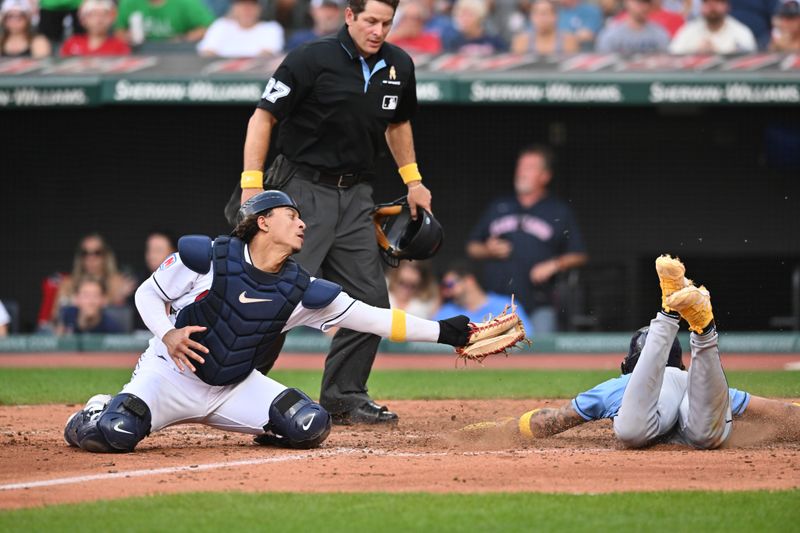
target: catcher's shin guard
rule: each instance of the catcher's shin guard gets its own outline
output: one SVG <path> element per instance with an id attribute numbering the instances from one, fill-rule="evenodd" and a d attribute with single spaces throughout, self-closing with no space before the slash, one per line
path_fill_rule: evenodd
<path id="1" fill-rule="evenodd" d="M 68 425 L 83 414 L 83 417 L 75 431 L 75 439 L 82 450 L 98 453 L 123 453 L 133 451 L 136 445 L 149 434 L 151 425 L 151 415 L 148 405 L 134 394 L 122 393 L 115 396 L 99 416 L 87 416 L 84 410 L 72 419 Z"/>
<path id="2" fill-rule="evenodd" d="M 265 433 L 256 437 L 254 441 L 259 444 L 274 445 L 292 448 L 305 449 L 318 447 L 329 435 L 332 423 L 331 418 L 327 411 L 317 403 L 312 401 L 306 394 L 296 388 L 288 388 L 279 394 L 273 401 L 269 409 L 269 421 L 264 428 Z"/>

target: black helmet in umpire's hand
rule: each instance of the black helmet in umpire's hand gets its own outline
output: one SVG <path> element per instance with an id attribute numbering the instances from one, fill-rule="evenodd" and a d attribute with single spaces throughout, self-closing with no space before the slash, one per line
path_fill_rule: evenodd
<path id="1" fill-rule="evenodd" d="M 443 241 L 443 231 L 441 226 L 431 213 L 421 207 L 417 207 L 417 220 L 412 219 L 406 196 L 393 202 L 377 205 L 373 211 L 373 219 L 376 229 L 376 235 L 382 258 L 388 265 L 396 267 L 401 259 L 420 260 L 431 258 L 439 249 Z"/>
<path id="2" fill-rule="evenodd" d="M 279 190 L 267 190 L 257 194 L 244 202 L 239 209 L 237 216 L 237 224 L 250 215 L 264 212 L 279 207 L 290 207 L 297 211 L 300 216 L 300 210 L 292 198 L 287 194 Z"/>

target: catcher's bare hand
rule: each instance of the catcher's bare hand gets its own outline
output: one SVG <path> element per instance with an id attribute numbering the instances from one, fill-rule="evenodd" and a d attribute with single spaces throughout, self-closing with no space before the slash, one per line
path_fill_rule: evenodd
<path id="1" fill-rule="evenodd" d="M 431 205 L 432 195 L 429 189 L 423 185 L 421 181 L 409 182 L 407 198 L 412 217 L 415 221 L 417 217 L 417 207 L 419 206 L 432 213 Z"/>
<path id="2" fill-rule="evenodd" d="M 190 359 L 202 364 L 205 360 L 197 352 L 205 354 L 210 353 L 206 347 L 190 338 L 192 333 L 205 331 L 208 328 L 201 326 L 188 326 L 178 329 L 172 329 L 165 334 L 162 340 L 166 346 L 169 355 L 181 372 L 187 367 L 194 373 L 196 370 Z"/>

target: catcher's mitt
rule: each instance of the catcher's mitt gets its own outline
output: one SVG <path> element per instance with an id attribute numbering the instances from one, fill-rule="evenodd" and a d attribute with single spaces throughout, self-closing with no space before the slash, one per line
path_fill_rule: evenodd
<path id="1" fill-rule="evenodd" d="M 467 345 L 456 348 L 457 357 L 456 364 L 463 358 L 465 365 L 469 359 L 481 363 L 487 357 L 494 354 L 503 353 L 507 355 L 508 350 L 522 343 L 530 344 L 521 320 L 515 311 L 513 303 L 505 308 L 501 314 L 484 322 L 468 324 L 469 332 Z"/>

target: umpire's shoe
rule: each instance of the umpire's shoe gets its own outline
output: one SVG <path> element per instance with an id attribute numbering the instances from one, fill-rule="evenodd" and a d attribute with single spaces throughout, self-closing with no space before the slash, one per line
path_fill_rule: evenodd
<path id="1" fill-rule="evenodd" d="M 387 406 L 380 406 L 372 401 L 368 402 L 350 411 L 331 415 L 334 424 L 339 425 L 368 424 L 393 424 L 398 422 L 399 418 L 397 414 L 388 410 Z"/>

